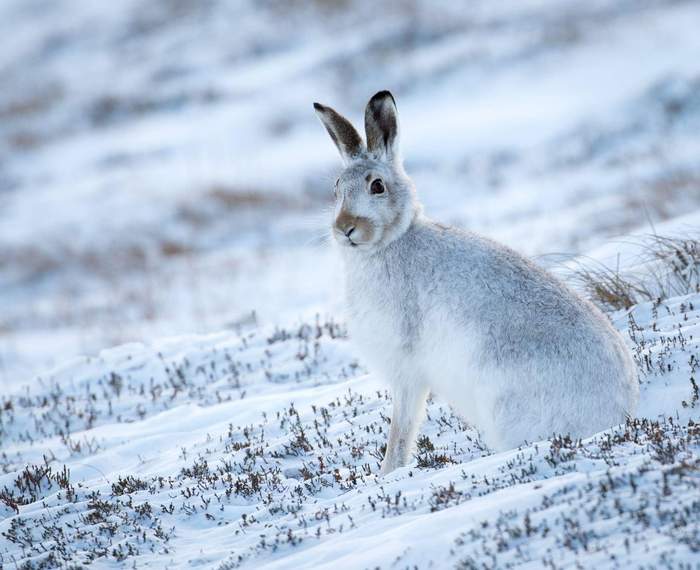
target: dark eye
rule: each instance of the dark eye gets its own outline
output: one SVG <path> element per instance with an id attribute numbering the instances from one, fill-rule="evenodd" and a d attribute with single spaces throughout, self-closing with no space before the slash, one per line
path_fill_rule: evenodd
<path id="1" fill-rule="evenodd" d="M 383 182 L 379 179 L 375 179 L 371 184 L 370 189 L 370 193 L 374 195 L 376 194 L 380 194 L 384 193 L 385 189 Z"/>
<path id="2" fill-rule="evenodd" d="M 334 194 L 337 198 L 338 190 L 339 178 L 335 181 L 334 190 Z"/>

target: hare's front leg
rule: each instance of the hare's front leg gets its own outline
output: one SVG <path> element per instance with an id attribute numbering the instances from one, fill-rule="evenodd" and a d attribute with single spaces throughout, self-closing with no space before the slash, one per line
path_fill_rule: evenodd
<path id="1" fill-rule="evenodd" d="M 381 465 L 380 475 L 384 475 L 406 464 L 409 458 L 416 439 L 417 433 L 424 416 L 428 390 L 422 385 L 399 385 L 394 388 L 393 395 L 393 408 L 389 436 L 385 455 Z"/>

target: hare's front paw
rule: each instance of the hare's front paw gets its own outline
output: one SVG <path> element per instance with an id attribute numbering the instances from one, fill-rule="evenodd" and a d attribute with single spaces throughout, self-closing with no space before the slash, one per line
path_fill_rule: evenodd
<path id="1" fill-rule="evenodd" d="M 398 468 L 403 466 L 392 460 L 388 457 L 385 457 L 382 461 L 380 468 L 379 475 L 381 477 L 386 475 L 392 472 Z"/>

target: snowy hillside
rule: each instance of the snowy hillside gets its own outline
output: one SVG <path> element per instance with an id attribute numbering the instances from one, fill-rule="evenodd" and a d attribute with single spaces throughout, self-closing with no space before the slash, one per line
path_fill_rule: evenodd
<path id="1" fill-rule="evenodd" d="M 3 0 L 0 4 L 0 450 L 0 568 L 108 567 L 301 568 L 700 568 L 700 33 L 700 4 L 695 0 L 496 1 L 390 0 L 379 9 L 371 0 L 170 0 L 102 2 L 83 0 Z M 551 268 L 602 306 L 625 337 L 641 372 L 641 405 L 636 419 L 580 443 L 559 437 L 495 455 L 445 402 L 432 399 L 412 464 L 383 478 L 377 477 L 392 405 L 385 386 L 360 361 L 346 332 L 337 259 L 326 242 L 332 184 L 341 164 L 310 103 L 327 102 L 359 124 L 368 97 L 379 89 L 390 89 L 397 97 L 406 166 L 429 216 L 497 238 Z"/>
<path id="2" fill-rule="evenodd" d="M 700 293 L 615 314 L 643 374 L 640 418 L 580 443 L 561 437 L 491 456 L 476 434 L 438 401 L 432 401 L 413 464 L 379 480 L 376 474 L 386 436 L 390 403 L 382 385 L 359 366 L 341 326 L 319 321 L 286 328 L 257 328 L 237 333 L 172 338 L 147 345 L 132 344 L 102 352 L 98 357 L 76 359 L 2 400 L 0 426 L 3 443 L 0 506 L 0 564 L 40 567 L 111 560 L 140 566 L 173 564 L 223 568 L 304 568 L 331 566 L 340 568 L 493 567 L 531 563 L 533 567 L 662 567 L 700 563 L 700 397 L 696 379 L 700 365 Z"/>
<path id="3" fill-rule="evenodd" d="M 0 66 L 0 383 L 17 384 L 76 353 L 95 353 L 106 346 L 178 333 L 205 332 L 252 319 L 270 325 L 338 310 L 332 256 L 321 244 L 338 158 L 312 111 L 311 101 L 329 103 L 357 121 L 370 94 L 388 87 L 396 95 L 403 125 L 403 153 L 429 215 L 488 234 L 530 254 L 575 254 L 594 247 L 610 237 L 700 208 L 700 129 L 700 6 L 696 1 L 636 0 L 474 2 L 466 8 L 448 1 L 392 0 L 379 12 L 370 0 L 320 2 L 156 0 L 146 3 L 128 0 L 98 6 L 86 0 L 6 0 L 0 4 L 0 32 L 4 40 Z"/>

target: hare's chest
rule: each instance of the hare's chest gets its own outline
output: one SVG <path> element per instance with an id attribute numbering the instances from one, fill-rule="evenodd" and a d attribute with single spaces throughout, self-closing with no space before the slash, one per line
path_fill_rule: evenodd
<path id="1" fill-rule="evenodd" d="M 383 369 L 392 366 L 396 360 L 406 356 L 408 340 L 404 309 L 400 300 L 389 288 L 373 287 L 363 279 L 348 284 L 346 295 L 349 330 L 352 341 L 360 351 L 362 356 L 371 367 Z"/>

